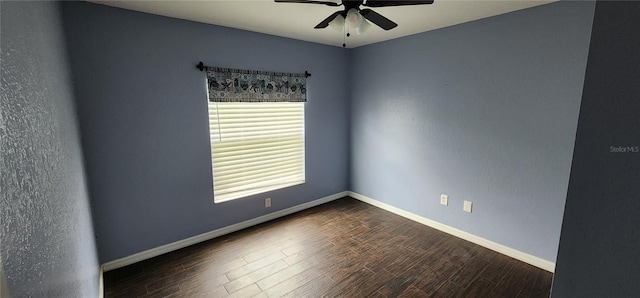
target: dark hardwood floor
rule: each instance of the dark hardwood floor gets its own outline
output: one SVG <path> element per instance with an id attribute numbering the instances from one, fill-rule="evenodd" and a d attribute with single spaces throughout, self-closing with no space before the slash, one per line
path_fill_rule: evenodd
<path id="1" fill-rule="evenodd" d="M 344 198 L 323 205 L 135 264 L 105 273 L 105 297 L 549 297 L 552 274 L 532 266 L 351 198 Z"/>

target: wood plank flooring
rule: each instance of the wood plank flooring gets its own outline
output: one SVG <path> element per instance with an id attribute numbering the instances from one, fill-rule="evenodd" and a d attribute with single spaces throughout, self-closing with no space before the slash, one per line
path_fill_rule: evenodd
<path id="1" fill-rule="evenodd" d="M 344 198 L 320 206 L 135 264 L 105 273 L 105 297 L 548 297 L 553 274 L 351 198 Z"/>

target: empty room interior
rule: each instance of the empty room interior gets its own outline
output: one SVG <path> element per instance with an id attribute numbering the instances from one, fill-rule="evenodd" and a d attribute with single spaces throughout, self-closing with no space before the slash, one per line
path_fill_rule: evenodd
<path id="1" fill-rule="evenodd" d="M 630 1 L 297 1 L 1 1 L 0 194 L 0 265 L 2 297 L 635 297 L 640 294 L 640 105 L 640 2 Z"/>

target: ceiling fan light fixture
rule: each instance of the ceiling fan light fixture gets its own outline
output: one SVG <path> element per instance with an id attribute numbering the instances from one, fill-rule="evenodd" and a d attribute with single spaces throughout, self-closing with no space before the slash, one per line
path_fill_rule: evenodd
<path id="1" fill-rule="evenodd" d="M 357 34 L 362 34 L 366 32 L 371 26 L 371 24 L 367 21 L 363 19 L 360 26 L 357 29 Z"/>
<path id="2" fill-rule="evenodd" d="M 363 20 L 363 16 L 359 13 L 357 9 L 353 8 L 347 12 L 346 22 L 349 26 L 351 28 L 359 28 Z"/>
<path id="3" fill-rule="evenodd" d="M 344 6 L 343 10 L 334 12 L 315 26 L 314 29 L 322 29 L 330 26 L 337 30 L 343 29 L 352 29 L 358 34 L 364 33 L 373 24 L 384 30 L 391 30 L 399 25 L 369 8 L 382 7 L 401 6 L 418 5 L 433 4 L 435 0 L 273 0 L 279 3 L 303 3 L 310 4 L 325 5 L 334 7 L 339 6 Z M 348 38 L 349 31 L 345 30 Z M 360 8 L 362 6 L 368 8 Z"/>
<path id="4" fill-rule="evenodd" d="M 329 24 L 330 27 L 335 30 L 339 32 L 342 32 L 345 22 L 345 18 L 341 15 L 337 15 Z"/>

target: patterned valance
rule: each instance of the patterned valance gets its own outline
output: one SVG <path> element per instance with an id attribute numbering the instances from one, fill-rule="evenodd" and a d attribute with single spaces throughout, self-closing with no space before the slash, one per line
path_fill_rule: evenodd
<path id="1" fill-rule="evenodd" d="M 267 72 L 244 70 L 222 68 L 206 67 L 209 101 L 214 102 L 306 102 L 306 74 L 298 74 Z"/>

